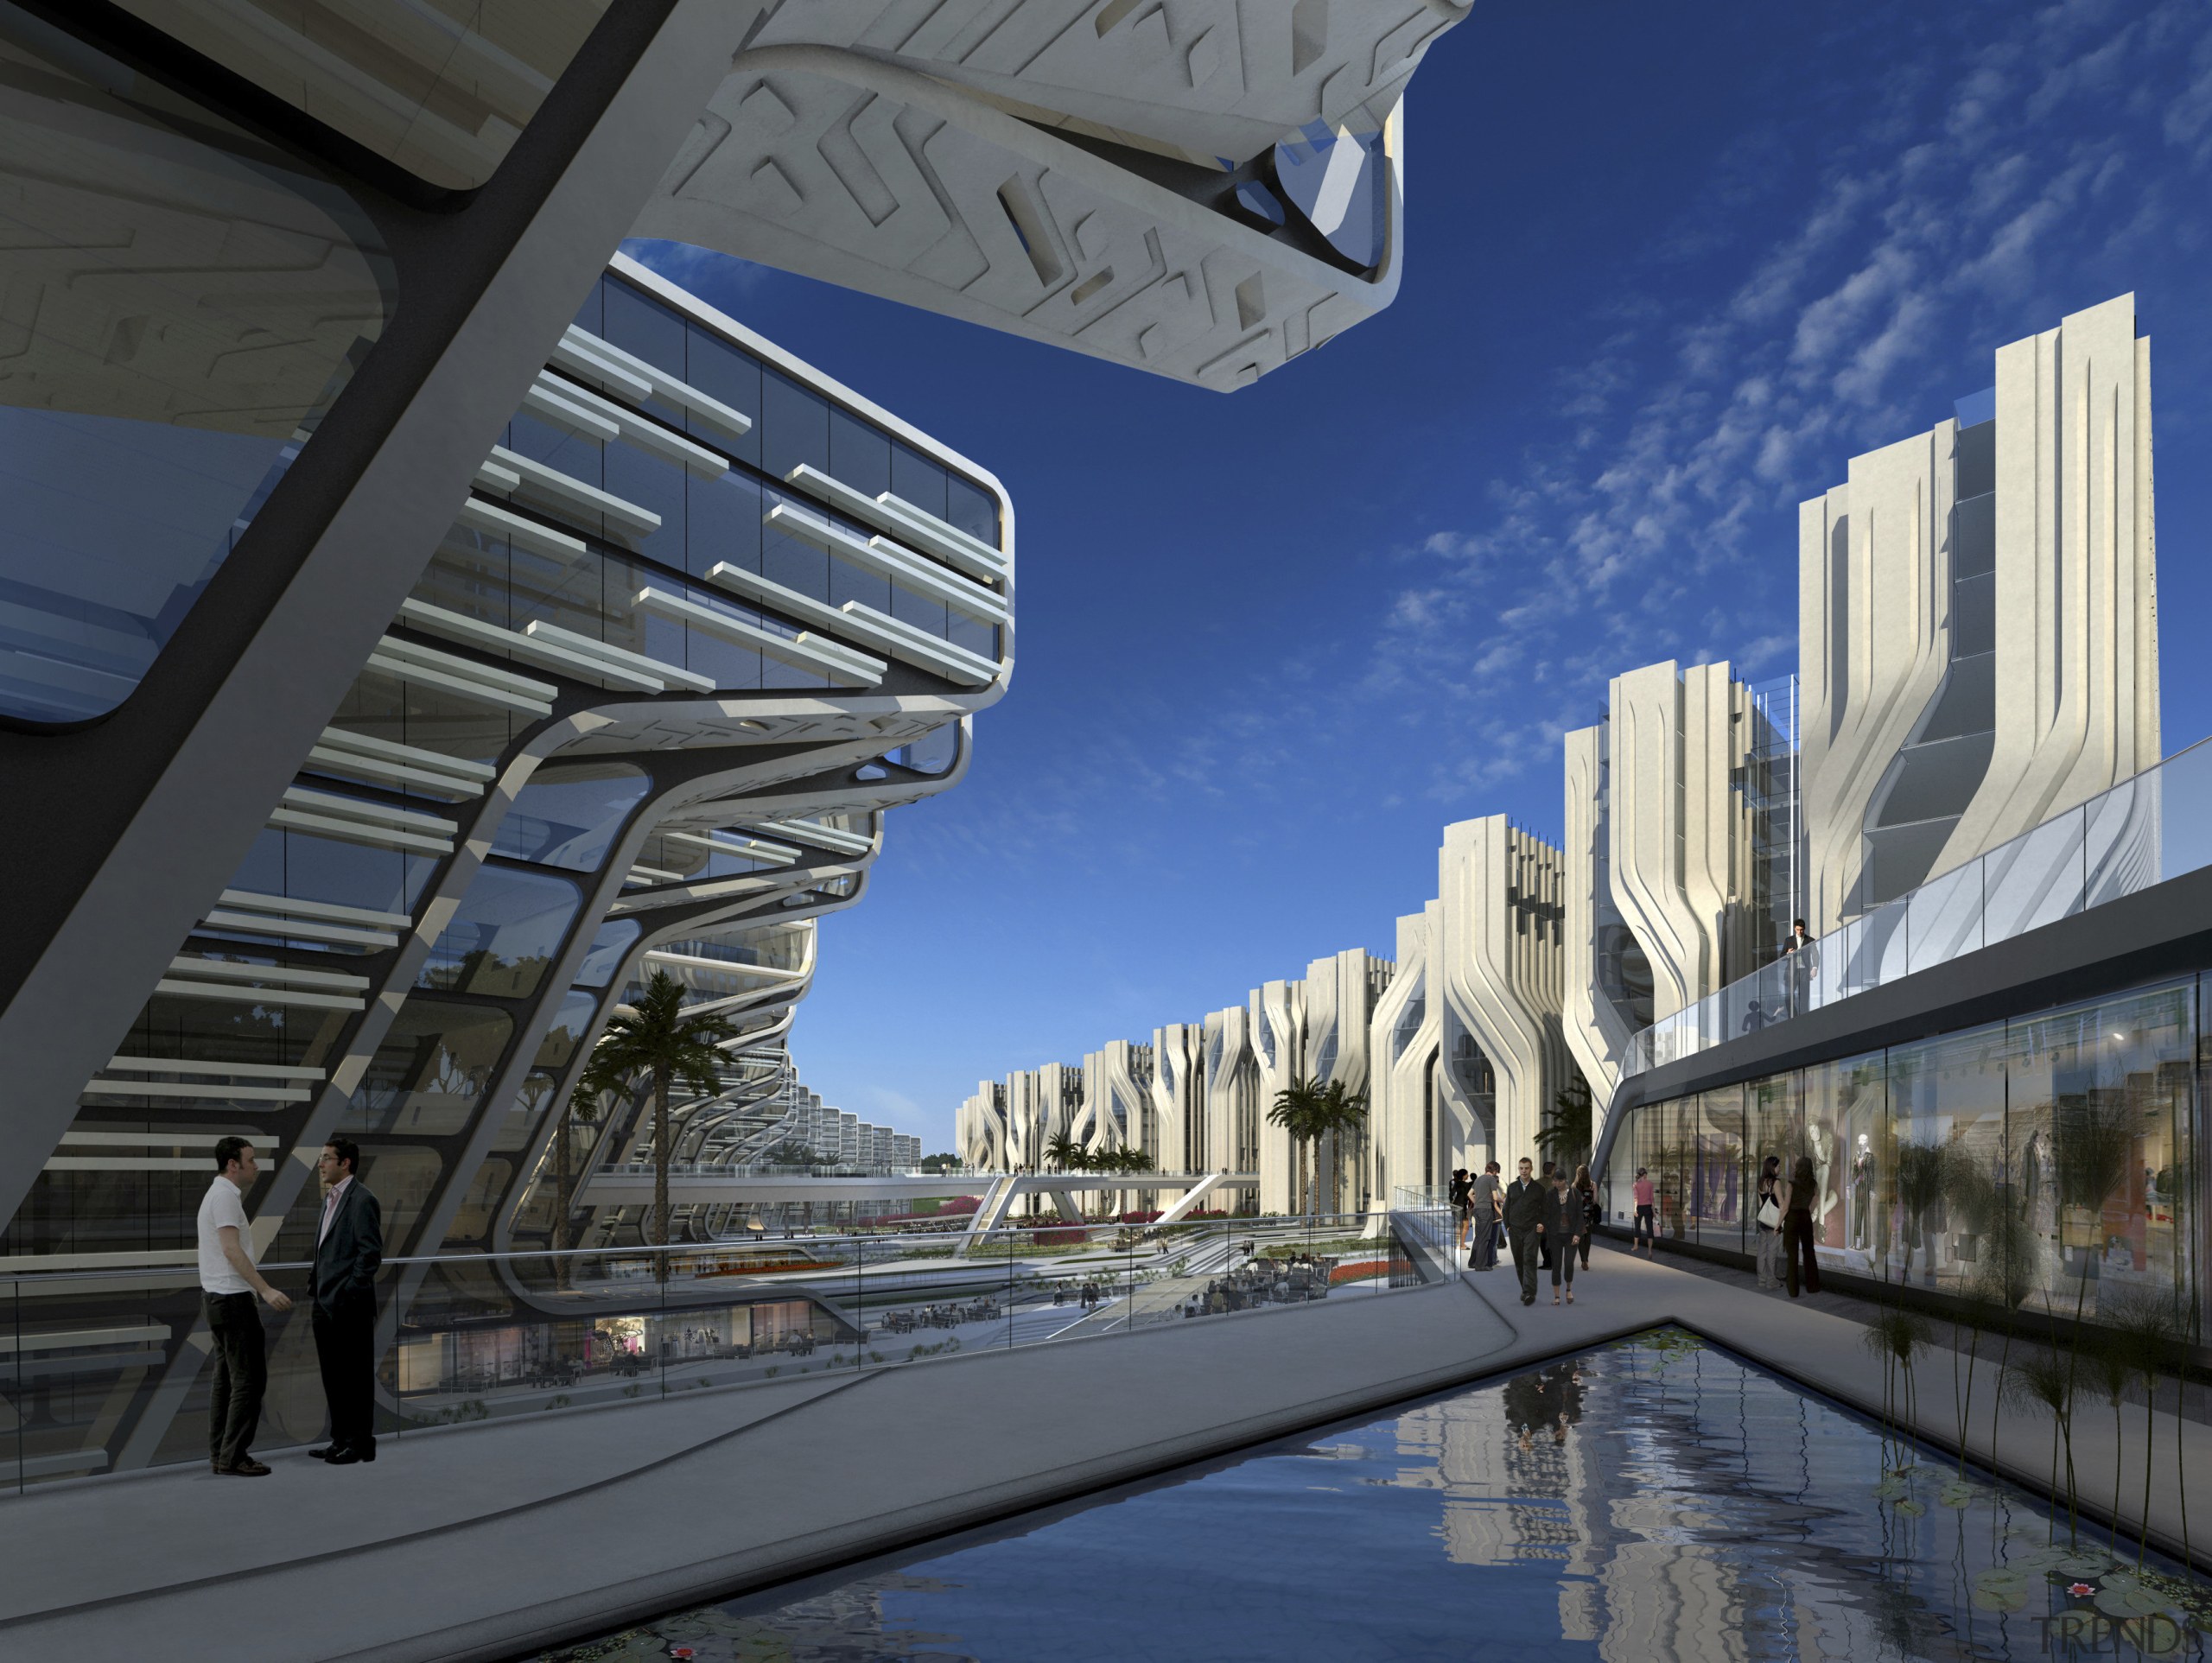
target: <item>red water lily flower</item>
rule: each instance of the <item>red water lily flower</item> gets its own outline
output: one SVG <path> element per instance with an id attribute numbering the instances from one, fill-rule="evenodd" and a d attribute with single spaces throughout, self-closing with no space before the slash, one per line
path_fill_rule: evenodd
<path id="1" fill-rule="evenodd" d="M 696 1654 L 693 1648 L 682 1646 L 675 1646 L 671 1647 L 669 1655 L 673 1658 L 685 1660 L 693 1659 Z"/>
<path id="2" fill-rule="evenodd" d="M 2095 1590 L 2093 1585 L 2081 1582 L 2075 1582 L 2069 1585 L 2068 1592 L 2076 1597 L 2084 1597 L 2092 1595 Z"/>

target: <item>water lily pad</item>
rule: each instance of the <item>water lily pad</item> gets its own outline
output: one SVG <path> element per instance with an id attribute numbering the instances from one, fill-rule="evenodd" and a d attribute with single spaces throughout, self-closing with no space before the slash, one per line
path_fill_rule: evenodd
<path id="1" fill-rule="evenodd" d="M 2110 1555 L 2100 1550 L 2078 1548 L 2069 1552 L 2067 1557 L 2052 1568 L 2060 1573 L 2071 1577 L 2085 1578 L 2100 1577 L 2112 1568 L 2113 1561 Z"/>
<path id="2" fill-rule="evenodd" d="M 1917 1500 L 1907 1499 L 1897 1503 L 1897 1510 L 1901 1514 L 1909 1516 L 1921 1516 L 1925 1511 L 1925 1506 Z"/>
<path id="3" fill-rule="evenodd" d="M 2119 1584 L 2117 1577 L 2100 1590 L 2094 1602 L 2097 1609 L 2110 1616 L 2124 1619 L 2167 1611 L 2169 1602 L 2161 1596 L 2142 1586 Z"/>
<path id="4" fill-rule="evenodd" d="M 2119 1624 L 2119 1634 L 2123 1642 L 2133 1646 L 2145 1656 L 2167 1656 L 2180 1653 L 2188 1637 L 2187 1626 L 2171 1613 L 2154 1613 L 2126 1619 Z"/>
<path id="5" fill-rule="evenodd" d="M 2012 1612 L 2024 1609 L 2035 1588 L 2031 1574 L 2008 1566 L 1983 1571 L 1975 1577 L 1972 1596 L 1973 1603 L 1979 1609 L 1997 1612 Z"/>
<path id="6" fill-rule="evenodd" d="M 1939 1504 L 1948 1508 L 1963 1508 L 1972 1504 L 1979 1492 L 1975 1486 L 1955 1480 L 1944 1486 L 1938 1497 Z"/>
<path id="7" fill-rule="evenodd" d="M 1903 1477 L 1890 1474 L 1873 1488 L 1872 1493 L 1878 1500 L 1891 1501 L 1901 1500 L 1909 1494 L 1909 1488 Z"/>

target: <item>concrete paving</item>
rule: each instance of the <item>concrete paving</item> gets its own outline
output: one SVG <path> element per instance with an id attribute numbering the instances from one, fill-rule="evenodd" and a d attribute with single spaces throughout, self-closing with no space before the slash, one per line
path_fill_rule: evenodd
<path id="1" fill-rule="evenodd" d="M 227 1663 L 510 1658 L 666 1610 L 840 1565 L 1295 1431 L 1342 1420 L 1671 1320 L 1852 1405 L 1879 1410 L 1883 1369 L 1864 1349 L 1861 1323 L 1609 1252 L 1578 1283 L 1575 1305 L 1522 1307 L 1510 1267 L 1424 1289 L 1231 1316 L 873 1371 L 696 1394 L 663 1404 L 556 1415 L 386 1442 L 376 1464 L 333 1470 L 295 1456 L 262 1481 L 164 1471 L 0 1501 L 10 1574 L 0 1586 L 0 1659 L 222 1659 Z M 2049 1422 L 1993 1407 L 1994 1368 L 1983 1365 L 1967 1437 L 1974 1452 L 2031 1484 L 2049 1480 Z M 2212 1431 L 2160 1415 L 2152 1508 L 2153 1539 L 2178 1546 L 2176 1475 L 2186 1466 L 2212 1499 Z M 2075 1461 L 2090 1499 L 2112 1500 L 2112 1418 L 2085 1405 L 2075 1433 Z M 1922 1426 L 1938 1438 L 1957 1436 L 1947 1356 L 1918 1379 Z M 2128 1516 L 2142 1485 L 2140 1410 L 2123 1412 Z"/>

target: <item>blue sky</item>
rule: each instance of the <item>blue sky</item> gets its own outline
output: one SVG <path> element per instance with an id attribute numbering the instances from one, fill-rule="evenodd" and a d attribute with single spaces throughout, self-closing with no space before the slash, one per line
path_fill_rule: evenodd
<path id="1" fill-rule="evenodd" d="M 742 320 L 994 469 L 1014 497 L 1019 533 L 1018 663 L 1010 694 L 982 718 L 971 775 L 946 797 L 895 812 L 868 898 L 823 926 L 822 968 L 791 1043 L 804 1076 L 833 1103 L 950 1147 L 954 1108 L 977 1082 L 1198 1017 L 1348 946 L 1391 952 L 1395 918 L 1433 897 L 1441 826 L 1499 811 L 1555 840 L 1562 822 L 1559 735 L 1599 714 L 1609 676 L 1652 660 L 1729 658 L 1754 680 L 1796 665 L 1796 505 L 1839 479 L 1849 455 L 1929 427 L 1990 379 L 1993 348 L 2130 289 L 2152 343 L 2167 751 L 2212 733 L 2212 687 L 2187 646 L 2212 591 L 2199 553 L 2212 500 L 2212 7 L 2168 3 L 1610 3 L 1486 0 L 1433 48 L 1408 98 L 1408 258 L 1395 307 L 1250 389 L 1224 397 L 760 268 L 647 244 L 634 250 Z"/>

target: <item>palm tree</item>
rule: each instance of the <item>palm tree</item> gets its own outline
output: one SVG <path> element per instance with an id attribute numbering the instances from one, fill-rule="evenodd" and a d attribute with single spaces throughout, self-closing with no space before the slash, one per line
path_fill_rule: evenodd
<path id="1" fill-rule="evenodd" d="M 1082 1144 L 1063 1131 L 1048 1140 L 1042 1152 L 1045 1158 L 1062 1171 L 1070 1171 L 1088 1161 L 1087 1152 Z"/>
<path id="2" fill-rule="evenodd" d="M 683 1010 L 683 986 L 665 970 L 655 970 L 633 1005 L 619 1008 L 606 1028 L 579 1082 L 579 1089 L 622 1092 L 643 1080 L 649 1083 L 654 1108 L 652 1142 L 655 1172 L 654 1202 L 645 1235 L 650 1245 L 666 1247 L 669 1235 L 670 1095 L 677 1082 L 706 1097 L 722 1089 L 719 1070 L 726 1057 L 716 1043 L 736 1036 L 736 1027 L 717 1012 L 686 1017 Z M 669 1275 L 668 1255 L 658 1254 L 658 1279 L 665 1281 Z"/>
<path id="3" fill-rule="evenodd" d="M 1534 1139 L 1542 1157 L 1555 1163 L 1573 1167 L 1586 1161 L 1592 1146 L 1593 1101 L 1591 1087 L 1578 1070 L 1574 1078 L 1556 1094 L 1552 1106 L 1542 1111 L 1541 1127 Z"/>
<path id="4" fill-rule="evenodd" d="M 1329 1139 L 1331 1184 L 1330 1208 L 1332 1213 L 1342 1210 L 1341 1186 L 1344 1164 L 1342 1153 L 1344 1139 L 1364 1131 L 1369 1112 L 1369 1101 L 1366 1092 L 1348 1090 L 1342 1082 L 1332 1081 L 1323 1090 L 1319 1117 L 1319 1132 Z"/>
<path id="5" fill-rule="evenodd" d="M 596 1124 L 601 1112 L 603 1090 L 592 1089 L 588 1065 L 570 1093 L 555 1132 L 555 1167 L 556 1212 L 550 1234 L 550 1246 L 557 1255 L 571 1247 L 569 1234 L 573 1219 L 575 1196 L 577 1182 L 574 1171 L 573 1127 Z M 563 1258 L 555 1259 L 556 1285 L 568 1286 L 568 1261 Z"/>
<path id="6" fill-rule="evenodd" d="M 1289 1085 L 1279 1090 L 1267 1116 L 1269 1122 L 1282 1128 L 1292 1140 L 1295 1166 L 1296 1209 L 1302 1214 L 1307 1210 L 1307 1189 L 1306 1175 L 1306 1146 L 1322 1134 L 1325 1097 L 1324 1090 L 1312 1077 L 1294 1077 Z"/>

